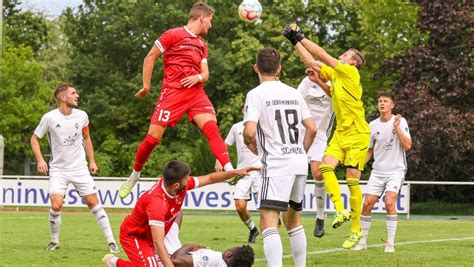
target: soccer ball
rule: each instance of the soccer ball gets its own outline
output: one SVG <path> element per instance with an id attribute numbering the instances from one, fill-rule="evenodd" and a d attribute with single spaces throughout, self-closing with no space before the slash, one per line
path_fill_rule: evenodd
<path id="1" fill-rule="evenodd" d="M 259 19 L 261 17 L 262 11 L 262 7 L 258 0 L 244 0 L 239 6 L 238 10 L 240 18 L 246 22 L 252 22 Z"/>

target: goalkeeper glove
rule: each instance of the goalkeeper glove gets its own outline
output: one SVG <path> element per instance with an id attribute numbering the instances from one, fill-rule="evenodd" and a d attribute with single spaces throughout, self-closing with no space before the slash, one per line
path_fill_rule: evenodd
<path id="1" fill-rule="evenodd" d="M 291 24 L 286 25 L 283 31 L 283 35 L 294 45 L 295 45 L 299 42 L 305 38 L 304 34 L 300 27 L 295 23 L 291 23 Z"/>

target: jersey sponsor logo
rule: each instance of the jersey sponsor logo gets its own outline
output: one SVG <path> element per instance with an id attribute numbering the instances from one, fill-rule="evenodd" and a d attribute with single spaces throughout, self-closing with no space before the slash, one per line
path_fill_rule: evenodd
<path id="1" fill-rule="evenodd" d="M 266 104 L 267 107 L 271 105 L 271 102 L 270 101 L 266 101 L 265 100 Z"/>
<path id="2" fill-rule="evenodd" d="M 273 100 L 272 99 L 271 104 L 275 106 L 280 105 L 299 105 L 299 101 L 297 100 Z"/>
<path id="3" fill-rule="evenodd" d="M 71 146 L 75 145 L 75 141 L 77 136 L 78 136 L 78 133 L 75 133 L 75 135 L 71 137 L 72 136 L 69 136 L 63 140 L 62 145 L 65 146 Z"/>

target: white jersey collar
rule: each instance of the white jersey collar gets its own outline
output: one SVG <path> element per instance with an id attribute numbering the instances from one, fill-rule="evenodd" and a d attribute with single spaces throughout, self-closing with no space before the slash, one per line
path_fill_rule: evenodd
<path id="1" fill-rule="evenodd" d="M 162 188 L 166 196 L 172 199 L 176 198 L 175 197 L 175 196 L 169 194 L 166 189 L 165 186 L 164 181 L 164 177 L 162 183 Z"/>
<path id="2" fill-rule="evenodd" d="M 197 35 L 196 35 L 189 30 L 186 26 L 183 26 L 183 27 L 188 33 L 194 37 L 197 37 Z"/>

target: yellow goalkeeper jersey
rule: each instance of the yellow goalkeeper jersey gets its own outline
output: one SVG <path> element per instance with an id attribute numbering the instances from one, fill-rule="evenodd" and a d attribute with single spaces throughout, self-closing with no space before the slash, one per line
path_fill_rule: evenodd
<path id="1" fill-rule="evenodd" d="M 339 60 L 334 68 L 333 68 L 323 64 L 320 74 L 321 78 L 331 81 L 331 96 L 337 123 L 336 131 L 346 130 L 349 128 L 354 127 L 358 132 L 365 133 L 370 133 L 370 129 L 368 124 L 365 119 L 365 112 L 362 100 L 362 87 L 360 83 L 360 76 L 358 70 L 355 66 L 340 61 Z"/>

